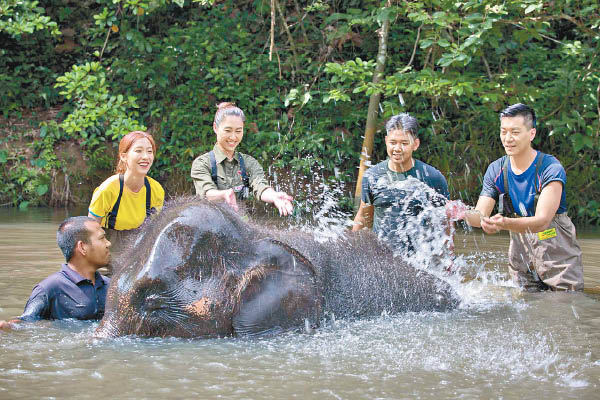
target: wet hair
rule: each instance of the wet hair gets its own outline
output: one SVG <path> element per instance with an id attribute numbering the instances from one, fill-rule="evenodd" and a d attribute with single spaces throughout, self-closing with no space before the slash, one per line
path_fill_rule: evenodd
<path id="1" fill-rule="evenodd" d="M 535 111 L 530 107 L 526 105 L 521 103 L 517 103 L 506 108 L 500 112 L 500 118 L 507 117 L 511 117 L 522 116 L 527 124 L 530 128 L 536 128 L 536 118 Z"/>
<path id="2" fill-rule="evenodd" d="M 392 131 L 396 130 L 400 130 L 406 133 L 410 133 L 414 138 L 418 138 L 418 123 L 416 118 L 407 113 L 403 113 L 392 116 L 387 122 L 385 126 L 386 130 L 386 134 L 388 134 Z"/>
<path id="3" fill-rule="evenodd" d="M 90 235 L 90 231 L 85 225 L 86 222 L 96 222 L 96 220 L 86 216 L 77 216 L 68 218 L 61 223 L 57 231 L 57 243 L 63 254 L 67 262 L 72 258 L 77 242 L 82 241 L 85 243 L 89 243 Z"/>
<path id="4" fill-rule="evenodd" d="M 117 164 L 115 172 L 118 174 L 121 174 L 125 172 L 127 168 L 126 163 L 121 160 L 120 154 L 127 153 L 136 140 L 144 138 L 148 139 L 152 146 L 154 154 L 156 151 L 156 145 L 152 135 L 146 132 L 142 131 L 132 131 L 124 136 L 121 140 L 119 144 L 119 149 L 117 159 Z"/>
<path id="5" fill-rule="evenodd" d="M 243 111 L 234 104 L 236 103 L 228 102 L 222 102 L 217 105 L 217 109 L 214 120 L 214 125 L 217 127 L 217 129 L 224 117 L 229 116 L 236 116 L 240 118 L 245 123 L 245 116 Z"/>

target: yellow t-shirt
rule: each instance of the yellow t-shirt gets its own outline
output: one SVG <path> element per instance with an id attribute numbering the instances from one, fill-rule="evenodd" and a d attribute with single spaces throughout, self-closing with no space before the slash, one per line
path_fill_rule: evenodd
<path id="1" fill-rule="evenodd" d="M 142 224 L 146 217 L 146 191 L 145 184 L 138 193 L 131 191 L 125 184 L 124 186 L 115 225 L 115 230 L 128 230 L 137 228 Z M 102 227 L 108 227 L 107 217 L 118 198 L 120 186 L 119 181 L 119 174 L 110 177 L 94 190 L 93 196 L 89 208 L 89 212 L 96 217 L 102 217 Z M 161 185 L 151 177 L 147 177 L 150 184 L 151 192 L 151 206 L 159 210 L 162 208 L 164 201 L 164 191 Z"/>

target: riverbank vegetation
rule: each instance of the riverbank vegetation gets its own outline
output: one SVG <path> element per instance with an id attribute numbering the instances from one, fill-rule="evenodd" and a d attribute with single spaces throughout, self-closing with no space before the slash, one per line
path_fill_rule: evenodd
<path id="1" fill-rule="evenodd" d="M 569 213 L 578 224 L 600 225 L 600 116 L 600 7 L 596 0 L 479 0 L 366 1 L 350 0 L 121 0 L 6 0 L 0 8 L 0 205 L 58 205 L 88 201 L 94 186 L 110 175 L 118 139 L 132 129 L 148 129 L 158 139 L 159 149 L 151 174 L 173 195 L 193 192 L 189 171 L 192 159 L 213 147 L 212 118 L 218 101 L 235 101 L 247 114 L 246 134 L 240 149 L 256 156 L 276 182 L 301 201 L 309 197 L 322 199 L 321 187 L 342 188 L 341 205 L 348 210 L 352 205 L 370 98 L 379 95 L 374 112 L 374 142 L 369 161 L 373 164 L 385 158 L 383 123 L 391 115 L 405 110 L 419 118 L 422 145 L 416 156 L 438 168 L 449 180 L 451 195 L 472 205 L 477 199 L 486 165 L 503 154 L 499 139 L 498 111 L 513 102 L 531 103 L 538 113 L 538 134 L 534 143 L 538 149 L 556 156 L 567 169 Z"/>

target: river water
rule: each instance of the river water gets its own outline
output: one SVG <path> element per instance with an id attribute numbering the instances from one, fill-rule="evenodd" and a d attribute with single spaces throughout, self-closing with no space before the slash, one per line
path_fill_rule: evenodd
<path id="1" fill-rule="evenodd" d="M 598 232 L 578 235 L 584 254 L 586 289 L 584 293 L 521 293 L 508 280 L 506 266 L 507 236 L 484 236 L 479 232 L 460 232 L 454 241 L 463 267 L 470 270 L 471 278 L 454 284 L 464 301 L 460 309 L 446 313 L 412 313 L 392 316 L 384 315 L 366 320 L 329 322 L 313 333 L 289 333 L 269 339 L 247 340 L 229 338 L 206 340 L 124 338 L 103 340 L 92 337 L 98 322 L 50 321 L 22 325 L 8 332 L 0 332 L 0 399 L 60 398 L 65 399 L 132 398 L 279 399 L 283 398 L 334 399 L 547 398 L 600 399 L 600 236 Z M 25 212 L 0 209 L 0 320 L 20 315 L 34 284 L 59 268 L 62 258 L 55 242 L 55 229 L 66 216 L 65 210 L 32 210 Z"/>

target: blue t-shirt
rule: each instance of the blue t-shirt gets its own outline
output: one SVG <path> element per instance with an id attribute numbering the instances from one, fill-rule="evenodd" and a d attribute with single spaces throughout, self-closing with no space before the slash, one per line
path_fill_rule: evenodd
<path id="1" fill-rule="evenodd" d="M 97 272 L 95 274 L 95 284 L 67 266 L 67 264 L 63 264 L 61 270 L 52 274 L 35 286 L 22 314 L 19 318 L 26 321 L 44 319 L 66 319 L 71 318 L 83 320 L 94 319 L 101 319 L 104 314 L 106 297 L 110 280 Z"/>
<path id="2" fill-rule="evenodd" d="M 560 204 L 556 213 L 559 214 L 566 212 L 567 208 L 565 191 L 566 183 L 566 173 L 563 167 L 556 158 L 548 154 L 544 154 L 541 167 L 539 171 L 539 176 L 535 180 L 536 162 L 535 158 L 529 167 L 522 174 L 518 175 L 513 172 L 509 160 L 508 173 L 509 193 L 515 212 L 522 216 L 531 216 L 535 215 L 534 202 L 534 197 L 536 193 L 535 185 L 537 184 L 540 192 L 545 186 L 551 182 L 556 181 L 562 182 L 563 187 Z M 483 186 L 480 196 L 490 197 L 497 201 L 499 200 L 499 195 L 505 192 L 502 168 L 504 157 L 496 160 L 490 164 L 484 176 Z"/>
<path id="3" fill-rule="evenodd" d="M 374 215 L 373 230 L 377 233 L 382 230 L 387 231 L 397 229 L 404 219 L 419 215 L 427 203 L 437 206 L 443 205 L 449 197 L 448 186 L 445 177 L 435 168 L 419 160 L 415 160 L 413 168 L 404 172 L 394 172 L 388 168 L 388 159 L 370 168 L 364 175 L 362 181 L 362 190 L 361 201 L 374 206 Z M 436 191 L 425 190 L 423 183 Z"/>

